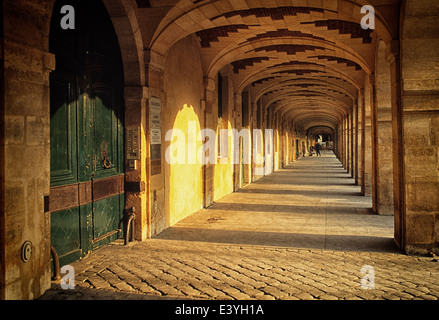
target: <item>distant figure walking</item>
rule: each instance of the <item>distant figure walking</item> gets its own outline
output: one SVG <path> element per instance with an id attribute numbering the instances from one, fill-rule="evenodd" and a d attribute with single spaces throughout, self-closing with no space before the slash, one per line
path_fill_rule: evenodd
<path id="1" fill-rule="evenodd" d="M 315 148 L 316 152 L 316 156 L 321 156 L 320 152 L 321 148 L 321 145 L 318 143 L 316 143 Z"/>

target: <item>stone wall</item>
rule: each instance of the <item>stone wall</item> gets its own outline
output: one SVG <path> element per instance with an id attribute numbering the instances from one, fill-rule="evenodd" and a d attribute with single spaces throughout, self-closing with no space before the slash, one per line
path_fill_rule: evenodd
<path id="1" fill-rule="evenodd" d="M 437 21 L 439 17 L 439 7 L 437 1 L 420 1 L 405 0 L 403 29 L 401 37 L 402 93 L 402 107 L 403 127 L 405 199 L 403 218 L 404 237 L 406 251 L 414 253 L 425 253 L 429 251 L 439 252 L 439 126 L 439 63 L 438 59 L 439 45 L 439 25 Z"/>
<path id="2" fill-rule="evenodd" d="M 4 181 L 5 175 L 5 161 L 4 138 L 4 108 L 5 110 L 4 99 L 4 36 L 3 23 L 0 26 L 0 250 L 0 288 L 6 288 L 5 287 L 5 267 L 6 263 L 5 258 L 5 242 L 5 185 Z M 0 299 L 5 299 L 5 289 L 0 289 Z M 0 15 L 2 18 L 4 9 L 2 4 L 0 7 Z"/>
<path id="3" fill-rule="evenodd" d="M 44 197 L 49 194 L 50 149 L 49 144 L 49 73 L 55 66 L 54 56 L 47 52 L 47 39 L 44 33 L 49 22 L 50 2 L 44 1 L 27 2 L 23 1 L 5 1 L 4 6 L 4 147 L 5 160 L 2 178 L 4 185 L 4 219 L 3 224 L 4 240 L 1 250 L 4 254 L 5 263 L 3 269 L 5 284 L 3 295 L 4 299 L 31 299 L 37 297 L 50 287 L 50 247 L 49 218 L 44 209 Z M 32 254 L 26 263 L 21 256 L 22 245 L 29 240 L 32 245 Z"/>

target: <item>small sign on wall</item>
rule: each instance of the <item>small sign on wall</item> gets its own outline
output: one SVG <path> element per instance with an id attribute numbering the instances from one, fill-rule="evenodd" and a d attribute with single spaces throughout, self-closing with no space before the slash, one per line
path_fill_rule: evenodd
<path id="1" fill-rule="evenodd" d="M 155 97 L 151 97 L 150 100 L 150 149 L 151 171 L 151 175 L 161 174 L 161 102 L 159 98 Z"/>
<path id="2" fill-rule="evenodd" d="M 150 131 L 151 129 L 150 141 L 151 145 L 161 144 L 161 100 L 155 97 L 151 97 L 150 100 Z"/>
<path id="3" fill-rule="evenodd" d="M 131 126 L 133 127 L 127 127 L 126 130 L 126 159 L 129 160 L 140 160 L 140 127 L 136 126 Z"/>

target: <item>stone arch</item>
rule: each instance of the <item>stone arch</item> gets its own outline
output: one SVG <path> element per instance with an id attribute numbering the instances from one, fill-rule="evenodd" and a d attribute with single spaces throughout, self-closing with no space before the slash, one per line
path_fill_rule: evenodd
<path id="1" fill-rule="evenodd" d="M 118 37 L 124 66 L 125 82 L 125 86 L 141 86 L 145 85 L 144 63 L 143 42 L 140 29 L 134 10 L 134 5 L 132 1 L 124 0 L 102 0 L 107 9 Z"/>
<path id="2" fill-rule="evenodd" d="M 143 86 L 145 83 L 143 49 L 143 42 L 138 22 L 134 10 L 132 1 L 128 0 L 102 0 L 112 21 L 116 34 L 118 38 L 123 62 L 125 81 L 125 86 Z M 42 37 L 44 40 L 43 47 L 47 52 L 49 45 L 50 27 L 51 19 L 56 0 L 50 0 L 46 14 L 43 16 Z"/>
<path id="3" fill-rule="evenodd" d="M 234 10 L 228 5 L 219 6 L 218 1 L 207 2 L 207 3 L 190 2 L 182 0 L 173 8 L 169 11 L 158 27 L 151 41 L 150 45 L 151 49 L 163 55 L 172 44 L 191 33 L 194 33 L 203 29 L 227 24 L 224 18 L 228 14 L 233 11 L 244 11 L 248 10 L 259 9 L 258 5 L 252 4 L 243 4 L 243 8 L 249 9 Z M 357 22 L 361 20 L 362 16 L 360 10 L 363 5 L 374 5 L 373 1 L 360 0 L 355 3 L 348 0 L 340 0 L 336 3 L 332 2 L 325 3 L 315 9 L 321 10 L 324 16 L 333 17 L 333 13 L 338 13 L 339 18 Z M 392 37 L 387 22 L 383 14 L 378 10 L 376 10 L 377 19 L 376 22 L 376 30 L 382 34 L 381 37 L 389 42 Z"/>
<path id="4" fill-rule="evenodd" d="M 206 71 L 208 78 L 213 75 L 226 64 L 235 62 L 241 58 L 250 56 L 251 55 L 253 59 L 263 59 L 270 55 L 272 51 L 276 51 L 276 46 L 272 46 L 272 40 L 262 40 L 250 41 L 231 45 L 224 49 L 218 55 L 212 62 Z M 320 40 L 286 38 L 283 41 L 282 45 L 289 45 L 293 48 L 307 47 L 311 50 L 316 50 L 316 56 L 318 52 L 328 54 L 330 53 L 338 58 L 345 59 L 363 69 L 365 73 L 369 74 L 372 72 L 372 68 L 365 62 L 363 58 L 356 53 L 353 49 L 343 45 L 329 42 L 323 42 Z M 267 61 L 259 61 L 262 63 L 272 66 L 277 63 L 267 59 Z"/>

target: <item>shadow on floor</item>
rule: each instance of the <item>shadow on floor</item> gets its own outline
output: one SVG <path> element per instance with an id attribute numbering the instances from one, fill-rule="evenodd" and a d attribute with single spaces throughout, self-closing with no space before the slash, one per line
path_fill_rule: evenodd
<path id="1" fill-rule="evenodd" d="M 265 189 L 247 188 L 243 188 L 235 193 L 245 193 L 268 194 L 292 195 L 296 195 L 319 196 L 322 194 L 329 196 L 358 196 L 358 197 L 362 196 L 361 192 L 351 190 L 342 192 L 336 191 L 323 191 L 319 192 L 314 190 L 300 190 L 278 189 Z"/>
<path id="2" fill-rule="evenodd" d="M 279 185 L 299 185 L 301 186 L 306 185 L 315 187 L 326 186 L 330 187 L 335 186 L 355 186 L 353 178 L 343 177 L 338 177 L 328 178 L 317 176 L 303 175 L 295 174 L 290 177 L 286 175 L 280 176 L 279 177 L 267 176 L 260 179 L 261 181 L 257 180 L 251 184 L 269 184 L 275 182 Z M 294 181 L 294 183 L 291 182 Z"/>
<path id="3" fill-rule="evenodd" d="M 72 290 L 64 290 L 58 285 L 53 284 L 51 289 L 48 290 L 44 295 L 37 299 L 38 301 L 55 300 L 61 301 L 80 300 L 91 300 L 95 301 L 98 300 L 102 301 L 127 300 L 171 300 L 186 299 L 190 300 L 189 298 L 185 297 L 164 296 L 147 294 L 112 291 L 103 289 L 86 288 L 77 286 Z"/>
<path id="4" fill-rule="evenodd" d="M 332 205 L 327 207 L 326 202 L 321 202 L 321 205 L 306 206 L 296 205 L 274 204 L 246 203 L 230 202 L 231 203 L 223 202 L 216 202 L 208 208 L 203 210 L 218 210 L 229 211 L 234 213 L 243 212 L 254 212 L 286 214 L 305 214 L 326 215 L 327 213 L 336 214 L 359 215 L 372 215 L 372 210 L 368 208 L 366 203 L 361 203 L 354 205 L 345 199 L 341 199 L 337 206 Z M 338 199 L 332 199 L 334 202 Z M 346 202 L 345 206 L 342 202 Z M 328 201 L 332 201 L 329 198 Z"/>
<path id="5" fill-rule="evenodd" d="M 397 253 L 399 252 L 392 238 L 368 236 L 342 235 L 296 234 L 298 233 L 266 232 L 260 232 L 236 230 L 227 230 L 195 228 L 171 227 L 159 234 L 155 239 L 219 243 L 223 244 L 268 246 L 297 248 L 308 249 L 318 249 L 344 251 L 351 251 Z"/>

